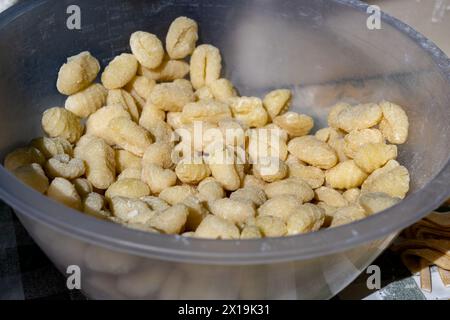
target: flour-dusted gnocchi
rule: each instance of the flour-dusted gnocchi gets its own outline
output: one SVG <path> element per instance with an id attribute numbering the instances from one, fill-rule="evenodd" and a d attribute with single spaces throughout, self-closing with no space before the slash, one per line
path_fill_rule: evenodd
<path id="1" fill-rule="evenodd" d="M 82 210 L 82 206 L 81 199 L 74 186 L 71 182 L 66 179 L 57 177 L 53 180 L 48 188 L 47 192 L 47 196 L 67 206 L 77 210 Z"/>
<path id="2" fill-rule="evenodd" d="M 191 124 L 198 121 L 203 122 L 208 122 L 217 124 L 219 121 L 232 118 L 230 107 L 225 103 L 219 101 L 213 100 L 199 100 L 201 101 L 190 103 L 185 105 L 182 111 L 181 117 L 181 121 L 185 124 Z"/>
<path id="3" fill-rule="evenodd" d="M 228 79 L 223 78 L 212 81 L 209 85 L 209 86 L 204 88 L 209 88 L 210 91 L 212 96 L 211 98 L 214 98 L 220 101 L 224 101 L 225 102 L 230 98 L 237 96 L 237 94 L 236 90 L 233 85 Z"/>
<path id="4" fill-rule="evenodd" d="M 349 158 L 354 158 L 359 148 L 366 144 L 371 143 L 377 144 L 378 143 L 383 143 L 384 139 L 383 135 L 380 130 L 371 128 L 369 129 L 354 130 L 347 134 L 344 138 L 344 151 L 345 155 Z"/>
<path id="5" fill-rule="evenodd" d="M 315 190 L 315 196 L 318 201 L 321 202 L 325 203 L 325 204 L 336 208 L 339 207 L 343 207 L 348 205 L 348 202 L 342 194 L 336 190 L 332 188 L 328 187 L 321 187 Z"/>
<path id="6" fill-rule="evenodd" d="M 311 130 L 314 126 L 314 120 L 309 116 L 292 112 L 287 112 L 283 114 L 274 118 L 273 122 L 288 133 L 290 137 L 300 137 L 309 134 Z"/>
<path id="7" fill-rule="evenodd" d="M 68 140 L 71 144 L 77 142 L 83 133 L 84 127 L 80 121 L 80 118 L 68 110 L 63 108 L 55 107 L 44 111 L 42 119 L 42 127 L 44 131 L 49 137 L 54 138 L 56 137 Z"/>
<path id="8" fill-rule="evenodd" d="M 182 159 L 177 165 L 175 169 L 175 173 L 180 181 L 187 184 L 197 184 L 211 175 L 211 171 L 207 164 L 202 163 L 204 162 L 198 163 L 193 162 L 189 159 Z"/>
<path id="9" fill-rule="evenodd" d="M 189 18 L 185 17 L 179 17 L 173 21 L 168 31 L 166 39 L 166 49 L 169 55 L 173 59 L 183 59 L 194 52 L 195 46 L 198 39 L 198 27 L 197 23 L 193 20 Z"/>
<path id="10" fill-rule="evenodd" d="M 179 17 L 170 24 L 164 45 L 155 34 L 144 31 L 134 32 L 130 38 L 131 53 L 124 53 L 112 58 L 101 74 L 101 83 L 93 83 L 100 72 L 100 63 L 88 52 L 69 58 L 58 74 L 57 89 L 66 96 L 65 108 L 55 107 L 45 111 L 41 120 L 45 136 L 33 140 L 25 147 L 9 153 L 4 160 L 5 167 L 31 188 L 87 215 L 139 231 L 176 236 L 177 241 L 190 242 L 192 238 L 240 240 L 293 236 L 350 223 L 384 210 L 401 201 L 409 190 L 410 177 L 408 170 L 395 160 L 408 136 L 409 122 L 405 109 L 391 102 L 352 104 L 341 102 L 331 107 L 328 117 L 328 126 L 313 132 L 315 124 L 313 117 L 290 110 L 291 104 L 302 103 L 288 87 L 273 90 L 262 97 L 253 95 L 261 91 L 249 85 L 244 89 L 254 96 L 242 96 L 232 81 L 243 81 L 234 73 L 222 74 L 222 56 L 218 48 L 208 44 L 197 44 L 199 35 L 197 22 L 187 17 Z M 160 284 L 138 284 L 139 276 L 148 281 L 156 279 L 148 269 L 139 267 L 137 259 L 128 261 L 119 255 L 89 246 L 85 263 L 91 271 L 107 273 L 103 277 L 93 276 L 95 285 L 113 290 L 117 296 L 144 298 L 155 293 Z M 178 294 L 170 295 L 166 289 L 182 281 L 178 277 L 159 293 L 158 297 L 197 297 L 198 291 L 194 284 L 210 272 L 202 267 L 199 274 L 187 274 L 187 283 Z M 110 280 L 115 276 L 114 286 L 104 286 L 105 277 Z M 122 275 L 136 270 L 136 276 Z M 243 289 L 239 297 L 248 295 Z M 164 269 L 164 278 L 170 274 Z M 267 286 L 258 286 L 265 292 Z"/>
<path id="11" fill-rule="evenodd" d="M 144 66 L 140 65 L 138 69 L 138 74 L 141 75 L 151 81 L 156 81 L 167 82 L 174 81 L 178 79 L 183 79 L 189 74 L 190 70 L 190 65 L 186 62 L 182 60 L 173 60 L 166 56 L 165 56 L 161 64 L 157 68 L 151 69 L 145 68 Z"/>
<path id="12" fill-rule="evenodd" d="M 246 202 L 225 198 L 213 201 L 210 205 L 210 209 L 213 214 L 227 220 L 239 225 L 244 223 L 248 219 L 255 216 L 256 212 L 251 202 Z"/>
<path id="13" fill-rule="evenodd" d="M 174 186 L 167 188 L 166 188 L 159 194 L 159 198 L 171 205 L 174 205 L 183 202 L 187 197 L 192 196 L 196 196 L 197 194 L 197 190 L 191 186 L 187 185 L 177 185 L 179 186 Z"/>
<path id="14" fill-rule="evenodd" d="M 263 103 L 271 119 L 273 119 L 277 116 L 285 112 L 289 109 L 292 97 L 291 91 L 287 89 L 279 89 L 269 92 L 264 98 Z"/>
<path id="15" fill-rule="evenodd" d="M 403 108 L 396 104 L 386 101 L 380 103 L 382 111 L 383 117 L 381 121 L 379 126 L 381 131 L 383 135 L 390 143 L 397 144 L 402 144 L 406 142 L 408 136 L 409 126 L 409 122 L 408 117 L 406 113 Z"/>
<path id="16" fill-rule="evenodd" d="M 4 165 L 7 170 L 12 171 L 22 166 L 34 163 L 38 164 L 42 166 L 46 160 L 43 154 L 37 148 L 31 147 L 23 147 L 25 148 L 20 148 L 13 151 L 6 156 L 4 161 Z"/>
<path id="17" fill-rule="evenodd" d="M 365 171 L 360 168 L 354 160 L 348 160 L 337 164 L 334 168 L 330 169 L 325 172 L 326 183 L 333 188 L 338 189 L 349 189 L 359 187 L 363 184 L 368 175 Z"/>
<path id="18" fill-rule="evenodd" d="M 403 166 L 401 166 L 398 162 L 394 160 L 390 160 L 386 165 L 381 168 L 374 171 L 366 180 L 363 184 L 361 188 L 362 192 L 383 192 L 393 197 L 398 197 L 403 199 L 408 191 L 409 191 L 410 177 L 408 170 Z"/>
<path id="19" fill-rule="evenodd" d="M 104 87 L 110 90 L 123 88 L 126 85 L 134 78 L 137 72 L 138 66 L 138 62 L 136 58 L 131 54 L 125 53 L 114 58 L 105 69 L 101 77 L 102 83 Z"/>
<path id="20" fill-rule="evenodd" d="M 116 169 L 114 150 L 103 140 L 94 136 L 85 135 L 80 140 L 74 150 L 74 157 L 83 160 L 86 166 L 86 176 L 89 181 L 94 187 L 105 191 L 115 180 L 116 174 Z"/>
<path id="21" fill-rule="evenodd" d="M 222 186 L 226 190 L 230 191 L 234 191 L 240 188 L 242 182 L 239 173 L 235 155 L 227 148 L 218 148 L 213 150 L 208 161 L 209 167 L 211 171 L 212 175 Z"/>
<path id="22" fill-rule="evenodd" d="M 110 121 L 115 118 L 120 118 L 124 117 L 131 120 L 130 114 L 126 111 L 122 105 L 112 105 L 103 107 L 90 116 L 86 122 L 86 134 L 95 136 L 101 138 L 105 141 L 110 145 L 114 145 L 114 139 L 113 134 L 108 126 Z"/>
<path id="23" fill-rule="evenodd" d="M 316 189 L 320 187 L 324 184 L 325 179 L 325 175 L 324 171 L 319 168 L 313 166 L 309 166 L 296 162 L 292 162 L 287 161 L 288 169 L 288 177 L 296 177 L 301 179 L 305 181 L 312 189 Z"/>
<path id="24" fill-rule="evenodd" d="M 394 145 L 389 145 L 382 143 L 367 143 L 358 149 L 355 155 L 354 160 L 355 164 L 366 172 L 370 173 L 381 167 L 389 161 L 397 158 L 397 147 Z"/>
<path id="25" fill-rule="evenodd" d="M 381 121 L 382 117 L 382 109 L 378 104 L 370 103 L 368 104 L 364 104 L 352 106 L 347 104 L 339 104 L 332 109 L 329 116 L 329 122 L 330 126 L 339 129 L 349 132 L 360 129 L 370 128 L 376 125 Z"/>
<path id="26" fill-rule="evenodd" d="M 114 183 L 106 190 L 105 197 L 109 201 L 115 197 L 124 197 L 129 198 L 136 199 L 150 195 L 150 189 L 147 184 L 139 179 L 126 178 L 119 180 Z"/>
<path id="27" fill-rule="evenodd" d="M 303 204 L 302 200 L 293 195 L 280 195 L 270 199 L 261 206 L 258 210 L 258 216 L 272 216 L 277 217 L 285 221 L 287 220 L 289 216 L 296 212 L 297 208 Z"/>
<path id="28" fill-rule="evenodd" d="M 267 124 L 268 120 L 268 116 L 267 112 L 264 108 L 261 99 L 256 97 L 236 97 L 229 99 L 230 107 L 234 118 L 235 118 L 250 127 L 254 127 L 258 128 L 262 127 Z"/>
<path id="29" fill-rule="evenodd" d="M 147 164 L 143 166 L 141 179 L 149 185 L 150 189 L 153 194 L 158 194 L 167 188 L 175 185 L 177 178 L 175 172 L 169 169 L 165 169 L 157 165 L 153 164 Z"/>
<path id="30" fill-rule="evenodd" d="M 314 192 L 310 186 L 303 180 L 299 178 L 295 177 L 291 177 L 286 179 L 277 181 L 270 183 L 266 186 L 264 190 L 267 195 L 269 199 L 282 195 L 292 195 L 294 196 L 304 203 L 311 201 L 314 197 Z"/>
<path id="31" fill-rule="evenodd" d="M 59 92 L 65 95 L 72 95 L 88 87 L 96 78 L 100 70 L 100 65 L 97 59 L 93 57 L 90 53 L 86 51 L 74 56 L 68 58 L 66 63 L 60 68 L 56 85 Z"/>
<path id="32" fill-rule="evenodd" d="M 289 216 L 286 223 L 287 229 L 287 233 L 290 235 L 294 235 L 314 231 L 318 231 L 324 223 L 325 219 L 325 210 L 315 205 L 311 204 L 305 204 L 300 206 L 296 212 Z"/>
<path id="33" fill-rule="evenodd" d="M 106 105 L 119 105 L 123 107 L 130 115 L 133 121 L 138 122 L 140 116 L 139 109 L 133 97 L 126 91 L 122 89 L 116 89 L 112 90 L 109 90 L 106 101 Z"/>
<path id="34" fill-rule="evenodd" d="M 43 194 L 48 191 L 49 185 L 49 181 L 44 171 L 40 165 L 36 163 L 30 163 L 32 164 L 27 164 L 16 168 L 12 171 L 15 176 L 24 183 L 39 192 Z"/>
<path id="35" fill-rule="evenodd" d="M 44 156 L 47 159 L 59 154 L 66 154 L 72 157 L 73 153 L 73 148 L 71 144 L 65 139 L 60 138 L 56 138 L 40 137 L 41 138 L 36 138 L 31 141 L 29 145 L 39 150 Z M 5 161 L 5 167 L 6 165 L 6 159 Z"/>
<path id="36" fill-rule="evenodd" d="M 56 155 L 48 160 L 45 165 L 45 170 L 48 176 L 52 178 L 61 177 L 66 179 L 71 180 L 81 177 L 85 172 L 85 165 L 83 160 L 79 159 L 72 159 L 69 155 L 65 154 L 59 154 L 61 155 Z"/>
<path id="37" fill-rule="evenodd" d="M 183 79 L 179 79 L 172 82 L 166 83 L 157 84 L 153 89 L 150 95 L 151 102 L 157 107 L 163 111 L 174 112 L 178 112 L 182 111 L 186 104 L 194 102 L 195 98 L 192 86 L 188 80 Z"/>
<path id="38" fill-rule="evenodd" d="M 136 57 L 137 61 L 145 67 L 150 69 L 158 67 L 161 63 L 164 57 L 164 49 L 162 43 L 156 35 L 146 32 L 141 31 L 137 31 L 132 34 L 130 38 L 130 45 L 132 53 Z"/>
<path id="39" fill-rule="evenodd" d="M 257 216 L 255 223 L 261 233 L 265 237 L 281 237 L 286 235 L 288 231 L 286 224 L 282 219 L 275 216 Z"/>
<path id="40" fill-rule="evenodd" d="M 363 219 L 367 216 L 367 214 L 363 208 L 357 205 L 350 205 L 338 209 L 334 212 L 332 220 L 330 227 L 335 227 L 346 224 Z"/>
<path id="41" fill-rule="evenodd" d="M 374 192 L 370 193 L 363 193 L 359 199 L 359 203 L 364 210 L 365 210 L 368 215 L 371 215 L 380 212 L 393 206 L 402 200 L 398 197 L 393 197 L 383 192 Z"/>
<path id="42" fill-rule="evenodd" d="M 336 153 L 330 146 L 314 137 L 315 136 L 304 136 L 302 137 L 294 138 L 289 142 L 288 147 L 289 152 L 295 156 L 300 160 L 305 162 L 313 166 L 323 169 L 329 169 L 337 164 L 338 160 Z"/>
<path id="43" fill-rule="evenodd" d="M 220 78 L 220 74 L 222 69 L 222 58 L 219 49 L 211 45 L 204 44 L 197 47 L 194 51 L 191 57 L 190 64 L 190 76 L 192 84 L 195 89 L 198 89 L 206 85 L 208 85 L 214 81 Z"/>
<path id="44" fill-rule="evenodd" d="M 81 118 L 85 118 L 92 114 L 105 105 L 106 100 L 107 96 L 107 90 L 100 84 L 93 84 L 87 88 L 68 97 L 65 103 L 65 108 L 70 111 L 77 116 Z"/>
<path id="45" fill-rule="evenodd" d="M 200 224 L 194 234 L 194 237 L 212 239 L 220 239 L 224 240 L 231 239 L 240 239 L 240 232 L 237 226 L 232 222 L 218 216 L 214 215 L 208 215 Z"/>
<path id="46" fill-rule="evenodd" d="M 248 187 L 241 188 L 230 194 L 230 199 L 240 201 L 246 202 L 250 201 L 254 206 L 259 207 L 264 204 L 267 200 L 267 196 L 263 189 L 253 186 L 246 186 Z"/>
<path id="47" fill-rule="evenodd" d="M 126 117 L 119 117 L 113 119 L 109 121 L 107 128 L 111 135 L 110 138 L 113 142 L 113 144 L 136 155 L 140 157 L 144 154 L 147 148 L 153 143 L 153 139 L 149 132 L 131 120 Z"/>

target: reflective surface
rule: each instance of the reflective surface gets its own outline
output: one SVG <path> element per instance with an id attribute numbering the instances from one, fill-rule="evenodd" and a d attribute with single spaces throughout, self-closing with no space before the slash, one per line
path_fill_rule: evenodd
<path id="1" fill-rule="evenodd" d="M 63 272 L 68 264 L 81 265 L 83 272 L 83 289 L 92 298 L 116 298 L 125 297 L 148 298 L 184 297 L 201 298 L 329 298 L 351 282 L 389 243 L 395 233 L 425 215 L 449 195 L 450 74 L 450 62 L 437 48 L 403 24 L 384 15 L 381 30 L 367 30 L 365 6 L 356 1 L 291 1 L 287 0 L 241 1 L 145 1 L 93 0 L 87 1 L 34 1 L 21 5 L 0 15 L 0 122 L 0 155 L 27 143 L 32 137 L 41 135 L 40 122 L 42 110 L 63 103 L 64 99 L 55 89 L 56 73 L 66 57 L 88 49 L 102 61 L 103 67 L 116 54 L 127 51 L 129 35 L 137 29 L 152 31 L 163 39 L 171 20 L 185 14 L 199 21 L 201 42 L 214 44 L 221 49 L 225 62 L 225 76 L 233 81 L 243 95 L 261 95 L 274 88 L 289 86 L 295 91 L 294 109 L 314 116 L 319 127 L 325 124 L 327 109 L 337 101 L 364 102 L 388 99 L 405 106 L 411 122 L 411 133 L 408 143 L 400 148 L 400 160 L 412 172 L 412 192 L 406 200 L 387 211 L 351 225 L 296 237 L 247 241 L 210 241 L 147 234 L 84 216 L 53 202 L 25 187 L 0 167 L 0 196 L 15 208 L 28 230 Z M 66 7 L 76 2 L 82 9 L 82 31 L 71 31 L 66 28 Z M 131 292 L 144 284 L 139 294 Z M 115 251 L 105 251 L 99 247 L 107 247 Z"/>

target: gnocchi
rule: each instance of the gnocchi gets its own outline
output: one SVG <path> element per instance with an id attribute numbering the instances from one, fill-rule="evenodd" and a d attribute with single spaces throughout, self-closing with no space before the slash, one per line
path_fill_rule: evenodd
<path id="1" fill-rule="evenodd" d="M 243 96 L 230 80 L 222 72 L 223 61 L 219 48 L 209 44 L 198 44 L 199 31 L 197 22 L 187 17 L 179 17 L 171 23 L 163 45 L 156 35 L 145 31 L 133 32 L 129 39 L 131 53 L 124 53 L 112 58 L 101 74 L 100 83 L 94 82 L 101 70 L 99 62 L 87 51 L 72 57 L 60 68 L 56 85 L 59 92 L 66 96 L 65 106 L 46 109 L 42 116 L 41 123 L 45 136 L 34 139 L 25 147 L 12 151 L 4 159 L 4 167 L 28 186 L 67 206 L 90 216 L 140 231 L 177 236 L 177 240 L 188 241 L 192 238 L 240 240 L 292 236 L 347 224 L 380 212 L 400 202 L 409 191 L 410 174 L 396 159 L 410 132 L 407 109 L 388 101 L 351 105 L 342 101 L 331 107 L 328 116 L 328 126 L 314 132 L 314 118 L 289 109 L 299 98 L 289 88 L 276 89 L 263 96 Z M 87 266 L 94 271 L 105 272 L 110 277 L 134 270 L 145 278 L 152 280 L 151 272 L 141 270 L 136 261 L 125 261 L 122 256 L 90 247 L 85 257 Z M 141 297 L 156 293 L 155 286 L 139 285 L 134 289 L 127 279 L 136 284 L 140 276 L 130 277 L 126 275 L 116 280 L 114 289 L 118 295 Z M 186 285 L 181 295 L 189 295 Z"/>

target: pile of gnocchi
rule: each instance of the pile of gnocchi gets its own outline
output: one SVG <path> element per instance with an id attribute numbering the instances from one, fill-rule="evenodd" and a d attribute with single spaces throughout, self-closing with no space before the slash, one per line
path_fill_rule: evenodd
<path id="1" fill-rule="evenodd" d="M 409 124 L 407 115 L 401 106 L 387 101 L 355 105 L 340 103 L 332 107 L 328 119 L 329 126 L 311 134 L 315 122 L 309 116 L 289 111 L 292 95 L 289 89 L 273 90 L 263 98 L 239 96 L 231 81 L 221 77 L 222 59 L 219 49 L 209 44 L 198 45 L 198 24 L 188 17 L 179 17 L 170 24 L 165 45 L 152 33 L 139 31 L 132 34 L 130 41 L 131 53 L 124 53 L 114 58 L 101 73 L 101 83 L 95 83 L 101 69 L 99 61 L 86 51 L 67 59 L 59 72 L 56 86 L 59 92 L 67 97 L 64 107 L 50 108 L 43 113 L 42 126 L 45 136 L 32 140 L 29 145 L 9 153 L 3 163 L 18 179 L 51 198 L 86 214 L 144 231 L 212 239 L 250 239 L 296 235 L 342 225 L 364 218 L 398 203 L 408 193 L 410 180 L 408 170 L 397 162 L 397 146 L 407 141 Z"/>

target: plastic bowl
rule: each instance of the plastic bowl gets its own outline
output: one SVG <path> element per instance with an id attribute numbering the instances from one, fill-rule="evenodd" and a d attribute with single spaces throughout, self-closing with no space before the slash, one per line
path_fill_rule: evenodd
<path id="1" fill-rule="evenodd" d="M 0 167 L 0 197 L 13 207 L 29 232 L 63 273 L 69 265 L 78 265 L 82 271 L 82 289 L 90 298 L 210 298 L 276 299 L 330 298 L 346 286 L 384 250 L 400 230 L 418 220 L 435 208 L 450 194 L 449 138 L 450 134 L 450 61 L 436 46 L 406 25 L 387 15 L 382 15 L 382 30 L 370 30 L 366 27 L 367 5 L 357 1 L 268 0 L 264 1 L 151 1 L 87 0 L 77 2 L 81 9 L 81 30 L 69 30 L 66 25 L 68 1 L 29 1 L 0 14 L 0 98 L 0 156 L 42 134 L 40 127 L 41 112 L 46 108 L 63 104 L 64 98 L 54 89 L 58 70 L 66 57 L 88 49 L 105 64 L 115 55 L 128 50 L 128 38 L 135 30 L 149 30 L 163 39 L 171 20 L 183 14 L 199 21 L 201 41 L 219 46 L 225 60 L 225 75 L 235 83 L 243 95 L 261 95 L 271 89 L 289 86 L 295 91 L 294 109 L 314 115 L 319 126 L 324 125 L 328 109 L 335 101 L 366 102 L 387 99 L 405 106 L 412 124 L 408 143 L 400 148 L 400 161 L 408 167 L 412 175 L 411 193 L 404 201 L 386 211 L 356 223 L 324 231 L 292 237 L 245 241 L 212 241 L 144 233 L 92 218 L 62 206 L 24 186 L 4 169 Z"/>

